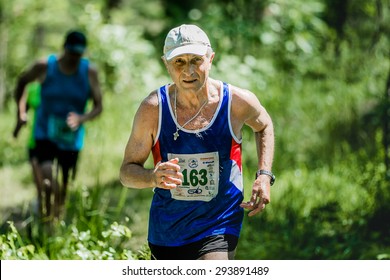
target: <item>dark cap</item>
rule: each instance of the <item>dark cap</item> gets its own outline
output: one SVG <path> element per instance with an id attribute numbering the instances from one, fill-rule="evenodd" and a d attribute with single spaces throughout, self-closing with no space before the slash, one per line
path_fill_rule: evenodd
<path id="1" fill-rule="evenodd" d="M 67 33 L 64 45 L 64 47 L 68 50 L 73 53 L 82 54 L 85 50 L 87 45 L 87 41 L 85 35 L 82 33 L 78 31 L 72 31 L 68 33 Z"/>

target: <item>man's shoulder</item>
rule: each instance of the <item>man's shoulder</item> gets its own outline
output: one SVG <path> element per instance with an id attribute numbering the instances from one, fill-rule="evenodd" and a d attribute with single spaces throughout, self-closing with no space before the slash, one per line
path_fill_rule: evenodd
<path id="1" fill-rule="evenodd" d="M 254 108 L 256 108 L 259 103 L 259 100 L 255 93 L 247 89 L 236 86 L 230 86 L 231 90 L 232 106 L 232 110 L 235 111 L 237 110 L 245 114 L 249 113 Z"/>
<path id="2" fill-rule="evenodd" d="M 254 93 L 249 90 L 238 86 L 232 85 L 230 83 L 230 88 L 232 96 L 232 98 L 240 98 L 238 99 L 246 98 L 246 97 L 254 95 Z"/>
<path id="3" fill-rule="evenodd" d="M 48 64 L 50 59 L 53 56 L 48 56 L 44 57 L 41 57 L 35 60 L 34 65 L 46 65 Z"/>
<path id="4" fill-rule="evenodd" d="M 151 101 L 157 105 L 158 105 L 160 98 L 164 98 L 162 97 L 169 93 L 169 88 L 170 84 L 166 84 L 161 86 L 160 86 L 149 93 L 145 100 Z"/>
<path id="5" fill-rule="evenodd" d="M 137 115 L 142 118 L 147 122 L 151 120 L 156 120 L 154 119 L 158 118 L 159 112 L 159 101 L 157 93 L 157 91 L 155 90 L 148 94 L 142 101 L 137 111 Z"/>
<path id="6" fill-rule="evenodd" d="M 37 59 L 32 65 L 30 69 L 32 69 L 29 71 L 36 73 L 42 74 L 42 73 L 46 72 L 46 71 L 48 64 L 48 59 L 46 58 L 39 58 L 41 59 Z"/>
<path id="7" fill-rule="evenodd" d="M 150 107 L 148 108 L 158 107 L 159 103 L 158 90 L 156 89 L 149 93 L 143 100 L 141 104 L 143 106 Z"/>

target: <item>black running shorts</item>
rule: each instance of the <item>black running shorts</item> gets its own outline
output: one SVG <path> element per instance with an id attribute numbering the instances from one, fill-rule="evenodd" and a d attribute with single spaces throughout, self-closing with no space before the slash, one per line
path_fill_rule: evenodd
<path id="1" fill-rule="evenodd" d="M 154 245 L 149 242 L 149 246 L 152 254 L 152 259 L 159 260 L 194 260 L 198 259 L 203 255 L 213 252 L 228 252 L 233 251 L 236 249 L 238 242 L 238 236 L 230 235 L 220 235 L 210 236 L 193 243 L 181 246 L 174 247 L 160 246 Z"/>

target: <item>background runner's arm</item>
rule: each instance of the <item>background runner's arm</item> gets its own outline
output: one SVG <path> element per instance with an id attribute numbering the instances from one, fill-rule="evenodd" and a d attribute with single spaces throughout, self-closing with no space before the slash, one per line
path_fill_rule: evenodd
<path id="1" fill-rule="evenodd" d="M 16 125 L 12 136 L 17 137 L 19 132 L 21 128 L 27 121 L 27 106 L 26 102 L 27 100 L 25 90 L 27 84 L 36 80 L 42 80 L 46 72 L 47 66 L 46 61 L 38 61 L 29 69 L 20 75 L 14 92 L 14 96 L 17 107 Z"/>

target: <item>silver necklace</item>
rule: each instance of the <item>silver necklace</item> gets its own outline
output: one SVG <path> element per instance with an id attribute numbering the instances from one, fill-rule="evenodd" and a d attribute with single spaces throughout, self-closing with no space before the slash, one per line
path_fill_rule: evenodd
<path id="1" fill-rule="evenodd" d="M 184 127 L 198 116 L 204 107 L 208 102 L 208 100 L 205 100 L 205 101 L 202 105 L 197 113 L 191 118 L 180 127 Z M 176 121 L 176 122 L 178 125 L 177 108 L 177 89 L 175 89 L 175 98 L 174 103 L 175 107 L 174 110 Z M 179 132 L 180 128 L 176 125 L 176 132 L 174 133 L 173 134 L 175 142 L 179 136 Z"/>

